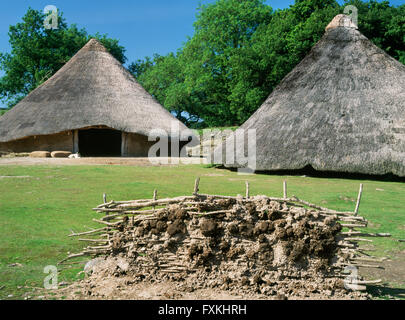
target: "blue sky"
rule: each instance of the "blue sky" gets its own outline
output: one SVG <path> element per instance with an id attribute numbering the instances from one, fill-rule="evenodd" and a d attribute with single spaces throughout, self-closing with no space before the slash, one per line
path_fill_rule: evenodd
<path id="1" fill-rule="evenodd" d="M 0 52 L 10 51 L 7 33 L 10 26 L 19 22 L 29 6 L 33 8 L 42 10 L 47 5 L 54 5 L 63 12 L 68 24 L 75 23 L 80 27 L 84 27 L 89 33 L 106 33 L 111 37 L 119 39 L 121 44 L 127 49 L 126 54 L 129 62 L 157 53 L 164 54 L 175 51 L 187 40 L 187 36 L 192 36 L 196 12 L 199 3 L 210 3 L 216 0 L 118 0 L 114 1 L 100 0 L 96 1 L 82 0 L 36 0 L 32 1 L 20 0 L 1 1 L 0 8 Z M 276 8 L 288 7 L 295 0 L 270 0 L 266 2 Z"/>
<path id="2" fill-rule="evenodd" d="M 176 50 L 187 40 L 187 36 L 192 36 L 197 7 L 199 3 L 210 3 L 216 0 L 118 0 L 114 1 L 100 0 L 96 1 L 82 0 L 36 0 L 32 1 L 22 0 L 2 0 L 0 6 L 0 52 L 8 52 L 10 48 L 8 42 L 8 32 L 9 26 L 20 22 L 28 7 L 41 10 L 48 5 L 54 5 L 63 12 L 68 24 L 75 23 L 80 27 L 84 27 L 89 33 L 106 33 L 111 37 L 119 39 L 121 44 L 126 48 L 126 55 L 129 62 L 158 53 L 163 55 Z M 295 2 L 293 0 L 266 0 L 267 4 L 271 5 L 274 9 L 287 7 Z M 397 5 L 405 3 L 405 0 L 391 0 L 391 3 Z"/>

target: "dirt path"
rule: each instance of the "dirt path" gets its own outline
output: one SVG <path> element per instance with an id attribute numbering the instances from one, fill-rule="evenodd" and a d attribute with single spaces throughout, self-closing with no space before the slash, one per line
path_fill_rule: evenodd
<path id="1" fill-rule="evenodd" d="M 70 300 L 204 300 L 283 300 L 287 299 L 284 295 L 278 295 L 270 296 L 258 293 L 256 294 L 249 293 L 238 290 L 223 290 L 218 288 L 206 289 L 194 289 L 189 286 L 178 285 L 180 283 L 170 281 L 155 283 L 148 282 L 133 284 L 133 278 L 126 276 L 122 277 L 108 277 L 98 282 L 97 287 L 85 280 L 75 283 L 65 288 L 54 291 L 52 294 L 43 294 L 44 299 L 60 299 L 62 298 Z M 349 300 L 349 297 L 344 298 L 340 297 L 327 296 L 320 294 L 311 294 L 304 298 L 300 297 L 289 296 L 288 300 Z M 357 298 L 351 297 L 354 301 Z"/>
<path id="2" fill-rule="evenodd" d="M 77 159 L 55 158 L 36 158 L 24 157 L 6 158 L 0 158 L 0 165 L 18 165 L 22 166 L 43 165 L 60 165 L 64 166 L 85 165 L 113 165 L 136 166 L 166 166 L 182 164 L 206 164 L 206 160 L 202 158 L 130 158 L 83 158 Z"/>
<path id="3" fill-rule="evenodd" d="M 400 251 L 391 255 L 396 258 L 389 260 L 385 261 L 381 264 L 384 269 L 374 269 L 360 268 L 359 273 L 368 279 L 380 279 L 384 282 L 380 285 L 376 286 L 370 286 L 370 291 L 374 295 L 381 297 L 385 297 L 391 299 L 405 299 L 405 251 Z"/>

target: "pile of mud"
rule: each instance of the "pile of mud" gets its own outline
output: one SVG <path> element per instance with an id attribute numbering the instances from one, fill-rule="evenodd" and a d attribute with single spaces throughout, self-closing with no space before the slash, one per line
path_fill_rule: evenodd
<path id="1" fill-rule="evenodd" d="M 107 244 L 99 247 L 87 247 L 82 254 L 101 254 L 106 257 L 93 260 L 84 268 L 89 277 L 82 283 L 83 294 L 93 298 L 105 294 L 97 293 L 96 287 L 107 278 L 126 278 L 124 285 L 170 283 L 180 291 L 192 292 L 196 290 L 217 289 L 242 297 L 293 298 L 305 298 L 312 297 L 340 299 L 367 298 L 367 294 L 346 290 L 344 269 L 354 257 L 350 250 L 355 244 L 346 242 L 342 230 L 342 216 L 328 211 L 310 208 L 281 199 L 273 199 L 263 196 L 251 198 L 194 195 L 196 196 L 148 202 L 142 201 L 104 204 L 94 210 L 108 213 L 100 222 L 106 226 L 96 232 L 103 233 L 98 241 Z M 355 221 L 358 226 L 364 219 L 359 217 Z"/>

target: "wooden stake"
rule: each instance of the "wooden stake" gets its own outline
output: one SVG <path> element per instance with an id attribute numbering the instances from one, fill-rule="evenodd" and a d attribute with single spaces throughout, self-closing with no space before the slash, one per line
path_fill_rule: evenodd
<path id="1" fill-rule="evenodd" d="M 374 265 L 358 264 L 349 264 L 352 266 L 366 268 L 384 269 L 384 267 L 378 265 Z"/>
<path id="2" fill-rule="evenodd" d="M 107 202 L 107 194 L 105 193 L 103 195 L 103 199 L 105 205 Z M 109 214 L 109 212 L 106 212 L 106 216 L 110 215 Z"/>
<path id="3" fill-rule="evenodd" d="M 359 212 L 359 208 L 360 204 L 363 191 L 363 184 L 360 184 L 360 188 L 357 201 L 355 210 L 354 215 L 357 216 Z"/>
<path id="4" fill-rule="evenodd" d="M 97 206 L 97 208 L 105 208 L 109 206 L 114 204 L 114 201 L 109 201 L 111 202 L 100 204 L 102 205 Z"/>
<path id="5" fill-rule="evenodd" d="M 188 212 L 188 214 L 198 216 L 209 216 L 223 214 L 229 213 L 233 213 L 233 211 L 231 210 L 222 210 L 220 211 L 215 211 L 204 213 L 192 212 Z"/>
<path id="6" fill-rule="evenodd" d="M 363 232 L 359 231 L 350 231 L 348 232 L 341 232 L 342 235 L 352 236 L 355 235 L 360 235 L 364 234 Z"/>
<path id="7" fill-rule="evenodd" d="M 78 241 L 85 242 L 91 242 L 102 243 L 106 243 L 109 241 L 106 239 L 78 239 Z"/>
<path id="8" fill-rule="evenodd" d="M 385 268 L 379 265 L 370 265 L 355 263 L 341 263 L 339 264 L 334 265 L 334 267 L 344 267 L 342 268 L 348 267 L 371 268 L 379 269 L 383 269 Z"/>
<path id="9" fill-rule="evenodd" d="M 287 199 L 287 183 L 285 180 L 283 183 L 283 195 L 284 199 Z"/>
<path id="10" fill-rule="evenodd" d="M 157 191 L 155 188 L 153 196 L 153 201 L 156 202 L 157 200 Z M 155 206 L 153 206 L 153 210 L 155 210 Z"/>
<path id="11" fill-rule="evenodd" d="M 361 224 L 342 224 L 341 223 L 342 227 L 351 228 L 351 229 L 356 228 L 363 228 L 367 227 L 367 225 Z"/>
<path id="12" fill-rule="evenodd" d="M 373 242 L 372 240 L 359 238 L 346 238 L 347 241 L 363 242 Z"/>
<path id="13" fill-rule="evenodd" d="M 97 229 L 96 230 L 92 230 L 87 232 L 77 233 L 73 233 L 68 236 L 70 237 L 75 237 L 79 236 L 92 234 L 97 233 L 103 231 L 109 230 L 108 226 L 103 228 Z"/>
<path id="14" fill-rule="evenodd" d="M 340 234 L 350 236 L 352 235 L 368 237 L 391 237 L 391 234 L 385 233 L 375 234 L 371 233 L 367 233 L 359 231 L 350 232 L 351 231 L 347 232 L 343 232 Z"/>
<path id="15" fill-rule="evenodd" d="M 367 281 L 357 281 L 357 284 L 363 285 L 372 284 L 377 284 L 382 282 L 382 281 L 380 278 L 379 280 Z"/>
<path id="16" fill-rule="evenodd" d="M 349 285 L 347 282 L 346 287 L 349 289 L 353 291 L 366 291 L 367 289 L 367 287 L 362 285 L 350 284 Z"/>
<path id="17" fill-rule="evenodd" d="M 249 183 L 250 182 L 246 181 L 246 199 L 249 199 L 250 198 L 249 187 Z"/>
<path id="18" fill-rule="evenodd" d="M 87 254 L 83 252 L 82 253 L 69 255 L 68 257 L 64 259 L 57 263 L 59 265 L 68 260 L 74 258 L 84 256 Z"/>
<path id="19" fill-rule="evenodd" d="M 169 199 L 162 199 L 154 201 L 148 200 L 150 202 L 135 202 L 121 205 L 116 209 L 121 209 L 122 211 L 126 211 L 132 209 L 134 210 L 137 209 L 155 206 L 174 204 L 183 202 L 189 200 L 195 200 L 195 196 L 191 196 L 187 197 L 181 197 Z M 101 210 L 95 208 L 95 211 Z"/>
<path id="20" fill-rule="evenodd" d="M 384 260 L 375 258 L 374 259 L 371 257 L 363 258 L 365 257 L 355 257 L 350 260 L 354 262 L 357 261 L 368 262 L 375 263 L 379 263 L 384 262 Z"/>
<path id="21" fill-rule="evenodd" d="M 198 177 L 195 181 L 194 191 L 193 195 L 197 195 L 199 190 L 200 177 L 199 179 Z"/>
<path id="22" fill-rule="evenodd" d="M 109 222 L 96 219 L 93 219 L 93 221 L 98 223 L 106 225 L 111 227 L 115 227 L 119 226 L 122 222 L 122 220 L 114 223 L 111 223 Z"/>

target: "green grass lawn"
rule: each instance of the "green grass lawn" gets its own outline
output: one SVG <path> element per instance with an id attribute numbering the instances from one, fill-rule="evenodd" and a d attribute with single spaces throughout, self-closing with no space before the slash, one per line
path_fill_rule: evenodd
<path id="1" fill-rule="evenodd" d="M 391 233 L 393 237 L 385 239 L 376 239 L 374 244 L 377 255 L 395 257 L 398 252 L 405 253 L 405 243 L 400 243 L 395 240 L 405 238 L 405 184 L 400 182 L 368 181 L 345 179 L 331 179 L 290 176 L 257 175 L 249 176 L 241 176 L 234 172 L 212 168 L 208 166 L 192 165 L 190 166 L 166 167 L 87 166 L 0 166 L 0 299 L 4 299 L 11 294 L 16 298 L 21 298 L 27 290 L 33 290 L 24 287 L 41 287 L 45 276 L 43 270 L 46 265 L 54 265 L 67 256 L 68 252 L 78 252 L 85 245 L 67 236 L 72 231 L 86 231 L 98 225 L 92 222 L 92 218 L 97 216 L 91 209 L 102 202 L 102 194 L 107 193 L 108 200 L 128 200 L 152 197 L 154 188 L 159 190 L 159 197 L 187 195 L 192 193 L 195 177 L 201 177 L 200 192 L 205 193 L 230 195 L 245 194 L 245 180 L 250 181 L 251 195 L 262 194 L 282 197 L 282 182 L 287 179 L 289 194 L 330 208 L 342 210 L 354 210 L 359 184 L 364 183 L 364 193 L 359 213 L 369 219 L 371 223 L 369 231 Z M 62 271 L 58 281 L 72 281 L 76 279 L 79 268 Z M 405 269 L 404 277 L 391 285 L 397 288 L 405 288 Z M 23 267 L 9 267 L 14 263 L 19 263 Z"/>

